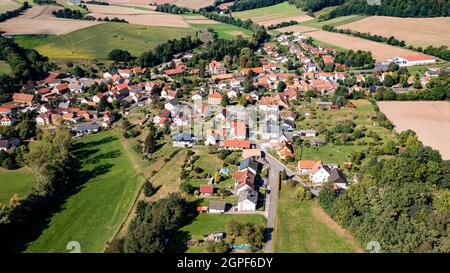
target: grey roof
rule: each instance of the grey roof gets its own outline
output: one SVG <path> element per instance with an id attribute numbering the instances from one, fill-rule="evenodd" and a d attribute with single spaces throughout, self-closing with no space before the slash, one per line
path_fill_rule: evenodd
<path id="1" fill-rule="evenodd" d="M 194 140 L 193 135 L 188 133 L 178 133 L 173 137 L 173 141 L 182 142 L 193 142 Z"/>
<path id="2" fill-rule="evenodd" d="M 255 161 L 251 158 L 250 157 L 241 161 L 239 166 L 239 170 L 246 169 L 244 168 L 249 168 L 254 170 L 257 171 L 258 169 L 259 163 Z"/>
<path id="3" fill-rule="evenodd" d="M 255 204 L 257 203 L 258 195 L 257 191 L 251 189 L 247 189 L 240 192 L 238 198 L 238 202 L 242 202 L 243 201 L 248 200 L 253 203 Z"/>
<path id="4" fill-rule="evenodd" d="M 329 182 L 334 183 L 347 183 L 346 179 L 344 175 L 341 170 L 335 168 L 331 170 L 330 175 L 328 179 Z"/>
<path id="5" fill-rule="evenodd" d="M 220 210 L 225 210 L 226 203 L 224 202 L 226 201 L 209 201 L 209 209 Z"/>
<path id="6" fill-rule="evenodd" d="M 99 127 L 100 126 L 96 123 L 82 123 L 84 124 L 79 124 L 73 127 L 72 130 L 75 131 L 80 132 L 84 132 L 92 130 L 97 130 Z"/>

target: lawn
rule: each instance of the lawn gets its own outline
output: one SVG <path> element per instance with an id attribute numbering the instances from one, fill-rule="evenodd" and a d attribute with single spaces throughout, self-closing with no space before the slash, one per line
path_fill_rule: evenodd
<path id="1" fill-rule="evenodd" d="M 284 19 L 288 17 L 292 17 L 297 16 L 306 15 L 306 12 L 296 8 L 294 5 L 290 5 L 287 1 L 282 3 L 271 6 L 260 8 L 243 11 L 233 13 L 233 17 L 237 17 L 243 20 L 250 19 L 255 22 L 259 23 L 262 22 L 275 20 L 280 19 L 280 23 Z"/>
<path id="2" fill-rule="evenodd" d="M 243 28 L 228 24 L 222 23 L 218 23 L 216 24 L 190 24 L 194 29 L 198 30 L 202 29 L 207 30 L 205 29 L 211 28 L 215 31 L 216 31 L 220 38 L 225 39 L 233 40 L 234 39 L 239 35 L 245 38 L 248 38 L 252 36 L 252 31 L 248 29 Z"/>
<path id="3" fill-rule="evenodd" d="M 338 145 L 328 144 L 323 146 L 317 147 L 305 147 L 295 150 L 296 158 L 314 160 L 320 160 L 326 163 L 336 163 L 343 167 L 344 162 L 351 161 L 351 156 L 355 150 L 360 150 L 364 148 L 356 145 Z"/>
<path id="4" fill-rule="evenodd" d="M 9 74 L 13 71 L 12 70 L 8 63 L 4 62 L 5 61 L 0 61 L 0 75 L 3 74 Z"/>
<path id="5" fill-rule="evenodd" d="M 209 234 L 213 232 L 220 231 L 225 231 L 225 227 L 227 223 L 233 220 L 237 221 L 241 223 L 250 223 L 255 224 L 260 223 L 265 224 L 266 222 L 265 218 L 260 215 L 240 215 L 218 214 L 200 214 L 195 218 L 193 222 L 186 226 L 181 229 L 181 231 L 188 232 L 191 239 L 198 240 L 203 239 L 203 235 Z M 193 246 L 188 248 L 187 252 L 206 252 L 206 249 L 202 246 Z"/>
<path id="6" fill-rule="evenodd" d="M 275 231 L 274 238 L 274 253 L 306 253 L 363 252 L 358 243 L 344 230 L 333 221 L 327 217 L 314 201 L 296 201 L 293 197 L 294 189 L 287 188 L 283 185 L 278 201 Z"/>
<path id="7" fill-rule="evenodd" d="M 56 35 L 34 35 L 30 34 L 30 35 L 25 34 L 23 35 L 17 35 L 13 36 L 14 41 L 20 45 L 21 47 L 33 49 L 56 40 L 59 37 Z"/>
<path id="8" fill-rule="evenodd" d="M 9 205 L 9 201 L 12 196 L 17 193 L 21 199 L 26 196 L 31 190 L 31 189 L 36 183 L 34 176 L 31 170 L 27 168 L 23 168 L 16 170 L 7 170 L 0 167 L 0 204 Z"/>
<path id="9" fill-rule="evenodd" d="M 101 24 L 79 30 L 60 36 L 54 40 L 39 46 L 36 49 L 42 54 L 50 58 L 69 59 L 90 59 L 105 60 L 111 50 L 116 49 L 128 50 L 132 55 L 137 56 L 143 52 L 149 50 L 170 39 L 174 39 L 184 37 L 189 35 L 194 36 L 196 30 L 187 28 L 145 26 L 119 23 L 110 23 L 106 24 Z"/>
<path id="10" fill-rule="evenodd" d="M 117 131 L 105 131 L 96 134 L 83 137 L 78 143 L 79 150 L 76 151 L 76 156 L 80 159 L 81 163 L 79 186 L 74 194 L 68 198 L 60 211 L 55 213 L 48 226 L 37 239 L 29 244 L 26 252 L 68 252 L 65 247 L 69 241 L 76 241 L 80 243 L 82 252 L 102 252 L 107 241 L 111 240 L 128 214 L 143 182 L 142 167 L 136 163 L 136 158 L 130 155 L 134 152 L 124 145 L 122 140 Z"/>

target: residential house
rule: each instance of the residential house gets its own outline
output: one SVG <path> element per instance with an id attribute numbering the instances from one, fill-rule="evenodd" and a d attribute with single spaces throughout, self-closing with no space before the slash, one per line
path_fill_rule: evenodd
<path id="1" fill-rule="evenodd" d="M 251 170 L 247 169 L 241 170 L 236 171 L 234 175 L 235 183 L 235 187 L 237 191 L 238 195 L 241 191 L 248 190 L 253 190 L 255 187 L 254 182 L 255 184 L 255 175 Z"/>
<path id="2" fill-rule="evenodd" d="M 9 115 L 3 115 L 0 121 L 2 127 L 3 126 L 11 126 L 15 124 L 16 123 L 16 119 L 13 116 Z"/>
<path id="3" fill-rule="evenodd" d="M 34 95 L 30 94 L 18 93 L 14 93 L 12 98 L 15 103 L 21 104 L 25 104 L 31 106 L 33 103 Z"/>
<path id="4" fill-rule="evenodd" d="M 277 153 L 280 158 L 286 160 L 295 158 L 294 157 L 294 153 L 293 146 L 288 143 L 285 141 L 282 142 L 278 144 Z"/>
<path id="5" fill-rule="evenodd" d="M 186 147 L 184 146 L 192 147 L 196 140 L 194 136 L 192 134 L 188 133 L 177 133 L 173 138 L 173 146 L 176 147 Z"/>
<path id="6" fill-rule="evenodd" d="M 40 113 L 36 118 L 36 121 L 37 125 L 47 125 L 52 124 L 52 113 L 50 112 Z"/>
<path id="7" fill-rule="evenodd" d="M 199 190 L 199 195 L 202 197 L 207 197 L 211 196 L 214 192 L 214 186 L 212 185 L 200 185 Z"/>
<path id="8" fill-rule="evenodd" d="M 322 163 L 321 161 L 313 160 L 300 160 L 298 163 L 298 172 L 302 174 L 309 174 L 317 170 L 321 165 L 322 167 Z"/>
<path id="9" fill-rule="evenodd" d="M 215 214 L 219 213 L 223 213 L 225 212 L 226 204 L 224 201 L 214 201 L 210 200 L 209 203 L 208 213 Z"/>
<path id="10" fill-rule="evenodd" d="M 223 95 L 220 93 L 216 92 L 216 93 L 209 94 L 208 97 L 208 104 L 213 105 L 220 105 L 221 103 L 221 102 Z"/>
<path id="11" fill-rule="evenodd" d="M 328 182 L 329 182 L 337 189 L 347 189 L 347 181 L 344 174 L 343 174 L 341 170 L 337 168 L 333 168 L 330 173 L 330 175 L 328 178 Z"/>
<path id="12" fill-rule="evenodd" d="M 249 140 L 228 139 L 227 139 L 225 141 L 224 139 L 222 146 L 221 144 L 221 148 L 225 149 L 234 150 L 238 150 L 249 149 L 251 146 L 251 144 Z"/>
<path id="13" fill-rule="evenodd" d="M 258 192 L 252 189 L 246 189 L 241 191 L 240 190 L 238 197 L 238 203 L 237 207 L 238 211 L 256 211 L 257 204 L 258 198 Z"/>
<path id="14" fill-rule="evenodd" d="M 225 67 L 224 64 L 221 63 L 214 60 L 210 62 L 208 66 L 209 72 L 213 75 L 227 74 L 225 73 L 227 72 Z"/>
<path id="15" fill-rule="evenodd" d="M 166 110 L 168 110 L 172 112 L 179 106 L 181 105 L 179 101 L 175 99 L 172 99 L 167 102 L 166 102 L 164 106 Z"/>
<path id="16" fill-rule="evenodd" d="M 310 173 L 310 178 L 313 183 L 320 184 L 326 182 L 330 176 L 331 170 L 327 165 L 319 165 L 316 170 L 314 167 L 313 170 L 311 174 Z"/>
<path id="17" fill-rule="evenodd" d="M 8 150 L 14 147 L 18 147 L 20 144 L 20 140 L 16 138 L 12 138 L 10 139 L 0 139 L 0 150 L 6 152 L 8 152 Z"/>

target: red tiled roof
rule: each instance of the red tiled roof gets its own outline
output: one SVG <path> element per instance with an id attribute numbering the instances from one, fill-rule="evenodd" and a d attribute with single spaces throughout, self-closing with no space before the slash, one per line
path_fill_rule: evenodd
<path id="1" fill-rule="evenodd" d="M 432 60 L 436 58 L 434 57 L 429 55 L 419 54 L 417 55 L 411 55 L 403 56 L 399 57 L 402 58 L 408 61 L 413 61 L 428 60 Z"/>
<path id="2" fill-rule="evenodd" d="M 200 185 L 200 190 L 199 188 L 200 193 L 211 193 L 211 195 L 214 191 L 214 189 L 213 185 Z"/>
<path id="3" fill-rule="evenodd" d="M 250 148 L 250 141 L 248 140 L 232 140 L 228 139 L 223 141 L 223 147 L 230 148 L 246 148 L 246 149 Z"/>

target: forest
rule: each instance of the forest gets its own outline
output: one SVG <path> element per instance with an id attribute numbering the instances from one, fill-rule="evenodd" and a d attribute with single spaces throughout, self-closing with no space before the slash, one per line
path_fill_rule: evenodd
<path id="1" fill-rule="evenodd" d="M 339 5 L 343 4 L 345 0 L 289 0 L 289 3 L 295 5 L 296 7 L 308 12 L 312 13 L 320 10 L 326 7 Z"/>
<path id="2" fill-rule="evenodd" d="M 179 7 L 175 5 L 167 4 L 163 4 L 161 5 L 157 5 L 156 7 L 156 11 L 160 12 L 176 14 L 183 14 L 190 11 L 190 10 L 184 7 Z"/>
<path id="3" fill-rule="evenodd" d="M 38 80 L 47 76 L 47 72 L 54 68 L 53 64 L 49 63 L 48 58 L 39 54 L 35 49 L 25 49 L 21 47 L 11 39 L 0 37 L 0 48 L 3 48 L 0 52 L 0 60 L 5 61 L 12 68 L 12 75 L 0 75 L 0 101 L 5 101 L 9 99 L 10 94 L 16 91 L 20 85 L 32 80 Z"/>
<path id="4" fill-rule="evenodd" d="M 443 0 L 401 0 L 381 1 L 381 5 L 369 5 L 366 0 L 346 0 L 344 3 L 328 14 L 322 15 L 318 18 L 325 20 L 341 16 L 354 14 L 387 16 L 400 17 L 431 17 L 450 16 L 450 5 L 449 1 Z"/>
<path id="5" fill-rule="evenodd" d="M 284 2 L 288 1 L 286 0 L 243 0 L 239 1 L 235 1 L 233 5 L 229 7 L 229 10 L 234 12 L 241 11 L 265 7 L 275 5 Z"/>
<path id="6" fill-rule="evenodd" d="M 414 131 L 408 130 L 401 133 L 398 138 L 398 143 L 391 143 L 390 151 L 391 157 L 376 157 L 372 151 L 361 151 L 358 155 L 358 159 L 371 157 L 369 161 L 360 166 L 358 182 L 352 184 L 348 190 L 343 193 L 336 193 L 329 184 L 323 188 L 318 197 L 319 202 L 326 212 L 345 228 L 350 230 L 363 245 L 373 241 L 379 242 L 382 252 L 450 252 L 449 221 L 450 223 L 450 161 L 443 161 L 438 151 L 423 146 Z"/>

